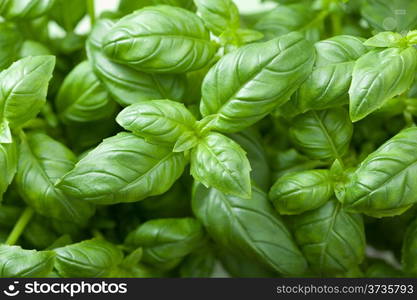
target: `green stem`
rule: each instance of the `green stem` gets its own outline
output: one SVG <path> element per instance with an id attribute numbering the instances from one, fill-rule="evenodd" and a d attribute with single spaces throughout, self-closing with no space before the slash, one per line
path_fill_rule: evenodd
<path id="1" fill-rule="evenodd" d="M 90 19 L 91 27 L 93 27 L 95 23 L 96 18 L 95 13 L 95 5 L 94 0 L 88 0 L 87 3 L 87 8 Z"/>
<path id="2" fill-rule="evenodd" d="M 21 235 L 34 214 L 33 208 L 27 207 L 23 212 L 14 226 L 13 230 L 12 230 L 7 239 L 6 242 L 7 245 L 14 245 L 17 241 Z"/>

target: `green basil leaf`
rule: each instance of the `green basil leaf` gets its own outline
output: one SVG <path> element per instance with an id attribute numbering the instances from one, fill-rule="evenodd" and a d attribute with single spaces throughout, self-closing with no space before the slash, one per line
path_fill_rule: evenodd
<path id="1" fill-rule="evenodd" d="M 56 254 L 55 268 L 61 277 L 84 278 L 92 277 L 97 278 L 108 277 L 122 261 L 123 257 L 122 251 L 110 243 L 103 240 L 94 239 L 92 240 L 86 240 L 82 242 L 55 249 L 54 251 Z"/>
<path id="2" fill-rule="evenodd" d="M 54 253 L 50 251 L 25 250 L 18 246 L 0 245 L 0 277 L 4 278 L 26 277 L 33 278 L 46 277 L 52 270 L 54 262 Z"/>
<path id="3" fill-rule="evenodd" d="M 170 148 L 147 143 L 144 139 L 129 133 L 123 132 L 106 139 L 77 163 L 73 170 L 66 174 L 56 185 L 68 195 L 72 197 L 100 204 L 112 204 L 122 202 L 132 202 L 142 200 L 150 196 L 158 195 L 167 191 L 183 172 L 187 161 L 183 153 L 173 153 Z"/>
<path id="4" fill-rule="evenodd" d="M 134 104 L 126 108 L 117 116 L 116 121 L 124 128 L 152 142 L 170 145 L 172 146 L 176 144 L 180 137 L 185 135 L 188 137 L 182 143 L 194 140 L 194 146 L 197 142 L 197 137 L 194 133 L 194 129 L 196 124 L 196 119 L 183 104 L 168 100 L 155 100 Z"/>
<path id="5" fill-rule="evenodd" d="M 76 158 L 70 150 L 62 144 L 42 133 L 32 133 L 22 140 L 20 145 L 19 162 L 16 177 L 16 181 L 19 192 L 22 197 L 29 206 L 33 207 L 36 212 L 46 217 L 78 223 L 83 223 L 94 214 L 94 208 L 91 204 L 78 199 L 69 199 L 59 190 L 53 186 L 63 175 L 72 170 L 76 162 Z"/>
<path id="6" fill-rule="evenodd" d="M 305 32 L 308 28 L 307 25 L 311 23 L 316 16 L 311 7 L 303 4 L 291 4 L 289 5 L 280 5 L 269 12 L 264 14 L 254 26 L 255 29 L 261 32 L 265 35 L 265 39 L 269 40 L 289 33 L 295 31 L 304 31 L 307 36 L 311 33 Z M 315 30 L 311 28 L 310 31 Z"/>
<path id="7" fill-rule="evenodd" d="M 18 54 L 19 50 L 22 45 L 23 39 L 17 31 L 18 29 L 14 25 L 10 23 L 2 22 L 0 25 L 0 71 L 7 67 L 18 58 Z"/>
<path id="8" fill-rule="evenodd" d="M 0 164 L 1 168 L 0 173 L 0 202 L 2 199 L 3 195 L 12 181 L 15 175 L 17 168 L 18 156 L 18 152 L 16 143 L 2 144 L 0 142 Z"/>
<path id="9" fill-rule="evenodd" d="M 68 75 L 65 79 L 60 88 L 55 102 L 58 114 L 64 122 L 82 122 L 95 121 L 107 118 L 113 115 L 117 108 L 116 104 L 109 96 L 107 92 L 93 72 L 91 65 L 88 61 L 84 61 L 75 67 Z"/>
<path id="10" fill-rule="evenodd" d="M 311 109 L 323 109 L 340 106 L 348 103 L 348 93 L 351 81 L 353 68 L 356 60 L 361 56 L 367 52 L 367 48 L 363 45 L 363 40 L 354 36 L 341 35 L 316 43 L 315 45 L 317 56 L 315 68 L 310 76 L 300 87 L 297 93 L 297 101 L 301 111 L 305 112 Z"/>
<path id="11" fill-rule="evenodd" d="M 241 132 L 227 135 L 239 144 L 246 153 L 252 169 L 251 178 L 263 191 L 267 191 L 270 187 L 271 181 L 271 177 L 268 158 L 259 135 L 257 133 L 255 130 L 246 130 Z"/>
<path id="12" fill-rule="evenodd" d="M 212 125 L 214 129 L 225 132 L 236 132 L 252 125 L 267 115 L 276 107 L 288 101 L 291 95 L 307 77 L 311 72 L 314 61 L 314 50 L 311 44 L 304 39 L 299 33 L 292 33 L 264 43 L 256 43 L 248 45 L 226 55 L 209 71 L 203 83 L 202 90 L 202 100 L 200 109 L 203 116 L 214 115 L 216 118 Z"/>
<path id="13" fill-rule="evenodd" d="M 271 189 L 269 195 L 277 211 L 281 214 L 289 215 L 298 214 L 318 208 L 327 202 L 333 196 L 333 187 L 329 170 L 310 170 L 308 171 L 294 172 L 280 177 L 275 183 Z"/>
<path id="14" fill-rule="evenodd" d="M 145 222 L 127 236 L 125 243 L 131 247 L 143 247 L 143 253 L 142 262 L 156 266 L 163 266 L 168 264 L 170 269 L 177 264 L 186 256 L 202 245 L 204 238 L 204 233 L 202 225 L 196 219 L 190 218 L 182 218 L 178 219 L 170 218 L 164 219 L 155 219 Z"/>
<path id="15" fill-rule="evenodd" d="M 55 4 L 54 4 L 50 13 L 51 18 L 61 26 L 65 30 L 68 32 L 72 32 L 80 21 L 85 15 L 87 11 L 87 0 L 73 0 L 69 1 L 65 0 L 55 0 Z"/>
<path id="16" fill-rule="evenodd" d="M 191 173 L 194 178 L 207 186 L 213 187 L 225 193 L 243 197 L 250 198 L 251 192 L 250 173 L 251 167 L 244 150 L 236 143 L 222 134 L 212 132 L 200 139 L 198 145 L 192 150 L 191 159 Z"/>
<path id="17" fill-rule="evenodd" d="M 243 255 L 235 250 L 235 252 L 227 251 L 224 249 L 218 249 L 217 256 L 220 261 L 222 266 L 231 277 L 244 278 L 272 278 L 279 277 L 278 273 L 270 270 L 270 268 L 266 267 L 258 262 L 253 260 L 250 256 Z"/>
<path id="18" fill-rule="evenodd" d="M 380 47 L 384 48 L 389 47 L 393 47 L 400 46 L 402 42 L 404 39 L 402 35 L 398 33 L 390 32 L 381 32 L 374 36 L 364 42 L 364 45 L 371 47 Z"/>
<path id="19" fill-rule="evenodd" d="M 103 83 L 111 95 L 120 105 L 124 106 L 143 101 L 158 99 L 164 99 L 179 100 L 183 98 L 186 84 L 185 77 L 181 75 L 159 74 L 150 74 L 138 71 L 124 65 L 116 63 L 110 60 L 101 52 L 102 48 L 102 40 L 105 34 L 110 30 L 114 23 L 109 20 L 99 20 L 92 32 L 87 42 L 87 54 L 97 76 Z"/>
<path id="20" fill-rule="evenodd" d="M 353 127 L 347 112 L 343 107 L 319 111 L 311 111 L 296 117 L 293 121 L 293 125 L 290 129 L 291 138 L 297 148 L 313 159 L 337 159 L 343 156 L 348 149 L 353 131 Z"/>
<path id="21" fill-rule="evenodd" d="M 141 71 L 164 73 L 183 73 L 204 67 L 212 58 L 216 51 L 216 47 L 210 40 L 209 33 L 200 19 L 193 13 L 181 8 L 160 5 L 162 6 L 149 7 L 136 11 L 118 21 L 106 35 L 103 41 L 103 49 L 106 55 L 114 61 L 128 65 Z"/>
<path id="22" fill-rule="evenodd" d="M 345 193 L 343 201 L 344 207 L 350 211 L 359 212 L 376 217 L 383 217 L 401 214 L 411 207 L 417 200 L 415 196 L 417 190 L 414 182 L 417 177 L 417 168 L 415 163 L 417 160 L 417 154 L 415 150 L 417 143 L 417 127 L 412 127 L 401 132 L 389 140 L 365 159 L 351 177 L 345 188 Z"/>
<path id="23" fill-rule="evenodd" d="M 407 230 L 403 241 L 402 252 L 402 264 L 407 275 L 411 275 L 413 276 L 417 275 L 417 262 L 416 258 L 417 248 L 417 221 L 413 221 L 409 226 Z"/>
<path id="24" fill-rule="evenodd" d="M 388 100 L 407 91 L 413 83 L 417 67 L 417 50 L 412 47 L 407 48 L 391 48 L 380 50 L 374 50 L 364 55 L 356 61 L 353 71 L 351 86 L 349 91 L 350 99 L 350 117 L 354 122 L 362 119 L 379 108 Z"/>
<path id="25" fill-rule="evenodd" d="M 49 80 L 52 76 L 52 72 L 55 64 L 55 57 L 51 56 L 34 56 L 21 59 L 13 64 L 7 69 L 0 73 L 0 118 L 8 121 L 10 128 L 15 128 L 20 126 L 37 115 L 44 104 L 46 100 L 47 89 Z"/>
<path id="26" fill-rule="evenodd" d="M 320 276 L 332 276 L 346 272 L 361 263 L 364 257 L 365 247 L 365 236 L 363 222 L 361 216 L 347 213 L 342 210 L 341 205 L 335 201 L 331 201 L 318 209 L 311 211 L 299 216 L 295 216 L 293 225 L 295 237 L 297 242 L 313 270 Z"/>
<path id="27" fill-rule="evenodd" d="M 0 4 L 0 15 L 6 19 L 13 20 L 21 20 L 32 19 L 37 18 L 47 13 L 51 9 L 54 4 L 55 0 L 2 0 Z"/>
<path id="28" fill-rule="evenodd" d="M 362 2 L 361 13 L 365 20 L 374 28 L 379 31 L 395 31 L 401 33 L 405 31 L 415 29 L 417 25 L 417 4 L 415 1 L 403 0 L 393 0 L 389 1 L 383 0 L 368 0 Z"/>
<path id="29" fill-rule="evenodd" d="M 179 269 L 179 273 L 181 278 L 208 278 L 212 276 L 216 262 L 216 258 L 213 250 L 206 244 L 204 247 L 197 250 L 192 253 L 185 258 L 181 265 Z"/>
<path id="30" fill-rule="evenodd" d="M 207 28 L 215 35 L 220 36 L 224 32 L 228 30 L 237 30 L 240 26 L 240 22 L 239 13 L 238 9 L 232 0 L 194 0 L 197 7 L 197 12 L 202 19 Z"/>
<path id="31" fill-rule="evenodd" d="M 198 219 L 202 222 L 212 239 L 222 248 L 238 255 L 244 254 L 249 257 L 249 261 L 256 261 L 267 268 L 285 275 L 302 275 L 307 267 L 306 261 L 300 252 L 291 235 L 279 217 L 274 211 L 264 192 L 254 186 L 252 193 L 252 198 L 248 200 L 233 196 L 228 196 L 215 189 L 208 189 L 200 184 L 195 184 L 193 194 L 193 210 Z"/>

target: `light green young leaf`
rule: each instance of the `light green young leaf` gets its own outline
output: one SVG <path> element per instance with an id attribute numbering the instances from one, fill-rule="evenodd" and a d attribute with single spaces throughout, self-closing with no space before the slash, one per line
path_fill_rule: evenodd
<path id="1" fill-rule="evenodd" d="M 403 36 L 401 34 L 393 32 L 381 32 L 370 38 L 364 42 L 365 47 L 366 46 L 373 47 L 380 47 L 384 48 L 391 47 L 396 47 L 401 46 L 401 43 L 405 40 Z"/>
<path id="2" fill-rule="evenodd" d="M 161 74 L 152 74 L 141 72 L 127 66 L 112 61 L 102 53 L 102 39 L 113 26 L 114 22 L 110 20 L 103 19 L 98 21 L 91 34 L 87 42 L 87 52 L 89 60 L 93 64 L 94 71 L 106 87 L 108 91 L 112 96 L 120 105 L 125 106 L 139 102 L 157 99 L 167 99 L 178 100 L 182 99 L 185 93 L 185 77 L 181 75 Z"/>
<path id="3" fill-rule="evenodd" d="M 345 273 L 362 262 L 365 252 L 365 236 L 363 222 L 360 215 L 355 215 L 344 212 L 340 204 L 335 201 L 331 201 L 323 206 L 315 210 L 294 217 L 293 224 L 295 238 L 312 269 L 320 276 L 332 276 Z"/>
<path id="4" fill-rule="evenodd" d="M 211 237 L 221 248 L 246 257 L 245 261 L 256 262 L 268 269 L 286 275 L 299 276 L 303 274 L 307 267 L 306 261 L 300 252 L 291 235 L 280 218 L 274 211 L 264 192 L 253 186 L 252 199 L 245 199 L 225 194 L 213 188 L 209 189 L 198 183 L 194 186 L 192 203 L 194 213 L 203 224 Z"/>
<path id="5" fill-rule="evenodd" d="M 181 8 L 162 5 L 160 6 L 148 7 L 134 12 L 118 21 L 106 35 L 103 41 L 103 49 L 105 54 L 114 61 L 127 65 L 141 71 L 161 73 L 183 73 L 204 67 L 212 58 L 216 51 L 216 47 L 210 40 L 209 34 L 202 21 L 193 13 Z"/>
<path id="6" fill-rule="evenodd" d="M 56 254 L 55 268 L 61 277 L 82 278 L 97 278 L 108 277 L 122 261 L 123 257 L 122 251 L 112 244 L 103 240 L 95 239 L 90 240 L 86 240 L 79 243 L 70 245 L 53 250 Z"/>
<path id="7" fill-rule="evenodd" d="M 0 117 L 4 123 L 6 119 L 9 124 L 10 128 L 16 128 L 22 125 L 27 121 L 35 117 L 39 112 L 46 100 L 47 91 L 48 87 L 48 83 L 52 76 L 52 72 L 55 65 L 55 56 L 34 56 L 24 58 L 14 63 L 7 69 L 0 73 Z"/>
<path id="8" fill-rule="evenodd" d="M 291 33 L 264 43 L 256 43 L 248 45 L 226 55 L 209 71 L 203 83 L 202 90 L 202 100 L 200 106 L 200 110 L 203 116 L 215 115 L 216 119 L 211 126 L 215 129 L 224 132 L 236 132 L 252 125 L 267 115 L 276 107 L 288 101 L 291 95 L 307 77 L 311 72 L 313 66 L 315 54 L 312 45 L 298 33 Z"/>
<path id="9" fill-rule="evenodd" d="M 16 143 L 12 143 L 4 144 L 0 143 L 0 167 L 1 165 L 0 174 L 0 203 L 4 193 L 8 187 L 11 183 L 15 175 L 17 168 L 18 156 L 18 152 Z"/>
<path id="10" fill-rule="evenodd" d="M 52 270 L 54 262 L 54 253 L 51 251 L 47 251 L 25 250 L 18 246 L 0 245 L 0 278 L 33 278 L 46 277 Z"/>
<path id="11" fill-rule="evenodd" d="M 362 119 L 382 106 L 388 100 L 408 90 L 413 82 L 417 68 L 417 51 L 414 47 L 403 48 L 391 48 L 380 50 L 374 50 L 364 55 L 356 61 L 353 71 L 352 81 L 349 92 L 350 98 L 350 118 L 355 122 Z"/>
<path id="12" fill-rule="evenodd" d="M 168 100 L 155 100 L 138 103 L 129 106 L 119 113 L 116 119 L 119 125 L 135 134 L 143 137 L 151 142 L 174 146 L 180 137 L 186 134 L 192 139 L 196 140 L 196 134 L 194 129 L 196 124 L 196 119 L 183 104 Z M 185 141 L 180 142 L 183 145 Z"/>
<path id="13" fill-rule="evenodd" d="M 142 224 L 128 235 L 125 243 L 131 247 L 143 247 L 143 253 L 142 262 L 150 265 L 170 268 L 174 267 L 180 263 L 182 259 L 202 245 L 205 237 L 202 225 L 196 219 L 190 218 L 166 218 L 162 219 L 156 219 L 150 220 Z"/>
<path id="14" fill-rule="evenodd" d="M 293 125 L 290 129 L 291 138 L 296 147 L 313 159 L 337 159 L 342 157 L 348 149 L 353 131 L 353 127 L 347 112 L 343 107 L 319 111 L 311 111 L 296 117 L 293 121 Z"/>
<path id="15" fill-rule="evenodd" d="M 269 196 L 278 212 L 282 215 L 289 215 L 298 214 L 318 208 L 327 202 L 333 196 L 333 188 L 330 173 L 328 170 L 310 170 L 304 171 L 290 173 L 279 178 L 272 187 Z"/>
<path id="16" fill-rule="evenodd" d="M 88 61 L 84 61 L 75 67 L 67 76 L 60 87 L 57 97 L 55 101 L 57 111 L 61 119 L 65 122 L 84 122 L 95 121 L 108 118 L 116 112 L 117 107 L 116 103 L 112 100 L 107 92 L 93 72 L 91 65 Z"/>
<path id="17" fill-rule="evenodd" d="M 197 7 L 197 12 L 199 16 L 203 19 L 204 23 L 209 30 L 215 35 L 220 36 L 224 32 L 228 30 L 236 31 L 240 26 L 240 21 L 239 12 L 237 7 L 232 0 L 194 0 Z"/>
<path id="18" fill-rule="evenodd" d="M 111 204 L 123 202 L 133 202 L 166 192 L 181 175 L 185 167 L 187 160 L 183 153 L 173 153 L 171 148 L 148 143 L 142 138 L 130 133 L 122 132 L 113 137 L 108 138 L 79 161 L 73 169 L 63 177 L 61 181 L 55 185 L 66 194 L 72 197 L 99 204 Z"/>
<path id="19" fill-rule="evenodd" d="M 236 142 L 219 133 L 212 132 L 200 139 L 198 145 L 192 150 L 191 157 L 191 174 L 197 181 L 201 182 L 206 186 L 213 187 L 225 193 L 250 199 L 251 191 L 250 173 L 251 168 L 245 152 Z"/>
<path id="20" fill-rule="evenodd" d="M 76 157 L 67 147 L 43 133 L 31 133 L 21 141 L 18 166 L 16 177 L 17 188 L 24 201 L 38 213 L 46 217 L 77 223 L 85 223 L 87 219 L 94 214 L 94 208 L 91 204 L 79 199 L 70 199 L 63 194 L 60 190 L 54 187 L 54 184 L 65 174 L 74 168 L 76 161 Z"/>
<path id="21" fill-rule="evenodd" d="M 401 214 L 411 207 L 417 200 L 415 196 L 417 192 L 417 185 L 414 184 L 417 179 L 417 154 L 416 150 L 417 142 L 417 127 L 412 127 L 401 132 L 389 140 L 365 159 L 351 177 L 345 188 L 345 192 L 344 199 L 342 199 L 345 209 L 354 212 L 358 212 L 375 217 L 387 217 Z"/>

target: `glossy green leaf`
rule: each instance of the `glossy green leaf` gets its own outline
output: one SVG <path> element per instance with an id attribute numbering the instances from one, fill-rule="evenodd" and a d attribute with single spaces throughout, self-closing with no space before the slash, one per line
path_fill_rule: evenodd
<path id="1" fill-rule="evenodd" d="M 51 9 L 54 4 L 55 0 L 2 0 L 0 3 L 0 15 L 6 19 L 15 20 L 24 20 L 37 18 L 47 13 Z"/>
<path id="2" fill-rule="evenodd" d="M 347 112 L 343 107 L 319 111 L 310 111 L 295 118 L 290 129 L 291 138 L 296 147 L 313 159 L 336 159 L 342 157 L 348 149 L 353 131 L 353 127 Z"/>
<path id="3" fill-rule="evenodd" d="M 15 175 L 17 168 L 18 156 L 18 152 L 16 143 L 4 144 L 0 143 L 0 167 L 1 165 L 0 174 L 0 201 L 8 187 L 11 183 Z M 0 209 L 1 211 L 1 206 Z"/>
<path id="4" fill-rule="evenodd" d="M 71 222 L 82 223 L 94 214 L 94 207 L 89 203 L 76 199 L 70 199 L 64 195 L 61 191 L 53 186 L 63 175 L 72 170 L 76 162 L 76 157 L 67 147 L 43 133 L 34 133 L 29 135 L 21 141 L 18 167 L 16 177 L 17 188 L 21 196 L 29 206 L 33 207 L 36 212 L 47 217 Z"/>
<path id="5" fill-rule="evenodd" d="M 312 73 L 309 77 L 300 87 L 297 93 L 296 100 L 301 111 L 305 112 L 311 109 L 323 109 L 340 106 L 348 103 L 348 93 L 352 77 L 353 68 L 356 60 L 367 52 L 367 48 L 363 44 L 363 40 L 353 36 L 341 35 L 325 40 L 319 42 L 315 44 L 317 55 L 316 64 Z"/>
<path id="6" fill-rule="evenodd" d="M 389 140 L 364 160 L 353 174 L 345 188 L 345 196 L 343 200 L 344 207 L 350 211 L 359 212 L 376 217 L 383 217 L 401 214 L 412 206 L 417 200 L 416 196 L 417 191 L 417 187 L 414 183 L 417 178 L 417 169 L 416 165 L 417 157 L 416 149 L 417 143 L 417 127 L 412 127 L 401 132 Z"/>
<path id="7" fill-rule="evenodd" d="M 45 102 L 47 93 L 48 83 L 52 75 L 55 63 L 55 57 L 51 56 L 34 56 L 21 59 L 13 64 L 7 69 L 0 73 L 0 119 L 8 121 L 10 128 L 15 128 L 20 126 L 37 115 Z"/>
<path id="8" fill-rule="evenodd" d="M 106 55 L 114 61 L 128 65 L 138 70 L 142 71 L 164 73 L 182 73 L 202 68 L 211 60 L 216 51 L 216 47 L 210 40 L 209 33 L 201 20 L 194 14 L 184 9 L 161 5 L 162 6 L 149 7 L 136 11 L 118 21 L 105 36 L 103 42 L 103 49 Z"/>
<path id="9" fill-rule="evenodd" d="M 19 246 L 0 245 L 0 278 L 12 278 L 21 277 L 38 278 L 47 276 L 52 270 L 54 262 L 54 253 L 50 251 L 45 251 L 27 250 L 23 249 Z"/>
<path id="10" fill-rule="evenodd" d="M 238 9 L 232 0 L 195 0 L 197 8 L 197 12 L 202 19 L 207 28 L 214 34 L 218 36 L 224 32 L 228 30 L 236 30 L 240 27 L 239 13 Z"/>
<path id="11" fill-rule="evenodd" d="M 265 194 L 257 188 L 253 188 L 251 200 L 226 195 L 215 189 L 208 189 L 198 183 L 194 188 L 193 195 L 193 210 L 198 219 L 202 222 L 212 239 L 220 246 L 239 255 L 245 254 L 253 261 L 257 261 L 271 270 L 287 275 L 302 275 L 307 267 L 306 261 L 300 252 L 291 235 L 280 218 L 274 211 Z"/>
<path id="12" fill-rule="evenodd" d="M 190 143 L 193 147 L 197 142 L 197 136 L 195 131 L 196 119 L 183 104 L 168 100 L 155 100 L 134 104 L 126 108 L 118 115 L 116 119 L 120 126 L 152 142 L 174 146 L 180 146 L 185 143 Z M 183 140 L 179 138 L 184 136 L 187 137 Z"/>
<path id="13" fill-rule="evenodd" d="M 100 20 L 94 28 L 87 42 L 87 54 L 96 74 L 106 87 L 108 91 L 112 96 L 120 105 L 124 106 L 143 101 L 158 99 L 165 99 L 178 100 L 182 99 L 185 93 L 185 77 L 180 75 L 160 74 L 150 74 L 138 71 L 127 66 L 111 61 L 101 52 L 102 48 L 102 40 L 104 36 L 112 27 L 115 22 L 108 20 Z"/>
<path id="14" fill-rule="evenodd" d="M 417 50 L 411 46 L 407 48 L 391 48 L 380 50 L 374 50 L 364 55 L 358 59 L 354 66 L 351 86 L 349 90 L 350 100 L 350 116 L 353 121 L 359 121 L 382 106 L 388 100 L 407 91 L 413 82 L 417 68 Z"/>
<path id="15" fill-rule="evenodd" d="M 91 240 L 86 240 L 79 243 L 70 245 L 53 250 L 56 254 L 55 268 L 61 277 L 84 278 L 92 277 L 95 278 L 108 277 L 122 261 L 123 257 L 122 251 L 112 244 L 103 240 L 95 239 Z"/>
<path id="16" fill-rule="evenodd" d="M 190 218 L 166 218 L 164 219 L 155 219 L 145 222 L 127 236 L 125 243 L 131 247 L 143 247 L 143 253 L 142 262 L 152 265 L 164 268 L 168 263 L 169 269 L 176 265 L 186 256 L 202 245 L 204 238 L 204 233 L 202 225 L 196 219 Z"/>
<path id="17" fill-rule="evenodd" d="M 278 212 L 281 214 L 287 214 L 289 215 L 298 214 L 318 208 L 327 202 L 333 196 L 333 187 L 329 170 L 308 170 L 310 171 L 305 171 L 290 173 L 279 178 L 275 183 L 271 189 L 269 196 Z"/>
<path id="18" fill-rule="evenodd" d="M 237 143 L 223 135 L 218 133 L 212 132 L 200 139 L 198 145 L 192 150 L 191 159 L 191 174 L 197 180 L 207 186 L 213 187 L 227 194 L 236 195 L 245 198 L 250 198 L 251 192 L 250 173 L 251 167 L 245 152 Z"/>
<path id="19" fill-rule="evenodd" d="M 117 108 L 116 103 L 112 100 L 104 87 L 94 74 L 91 66 L 88 61 L 84 61 L 75 67 L 66 77 L 60 88 L 55 102 L 58 114 L 64 122 L 84 122 L 101 120 L 111 116 L 114 114 Z"/>
<path id="20" fill-rule="evenodd" d="M 113 137 L 105 139 L 101 144 L 91 151 L 75 165 L 74 169 L 67 173 L 56 186 L 70 196 L 99 204 L 112 204 L 122 202 L 132 202 L 142 200 L 150 196 L 162 194 L 167 191 L 183 172 L 187 160 L 183 153 L 173 153 L 170 148 L 148 143 L 142 138 L 130 133 L 122 132 Z"/>
<path id="21" fill-rule="evenodd" d="M 203 83 L 202 90 L 202 100 L 200 109 L 203 116 L 213 115 L 216 119 L 211 126 L 217 130 L 225 132 L 237 132 L 255 123 L 267 115 L 276 107 L 288 101 L 291 95 L 307 77 L 311 72 L 314 61 L 314 50 L 311 44 L 304 39 L 299 33 L 292 33 L 264 43 L 256 43 L 248 45 L 226 55 L 210 70 Z"/>
<path id="22" fill-rule="evenodd" d="M 361 263 L 364 257 L 365 247 L 365 236 L 363 222 L 361 216 L 347 213 L 342 210 L 341 205 L 335 201 L 331 201 L 317 209 L 295 217 L 293 226 L 296 240 L 301 249 L 313 270 L 320 276 L 329 276 L 344 273 Z"/>

